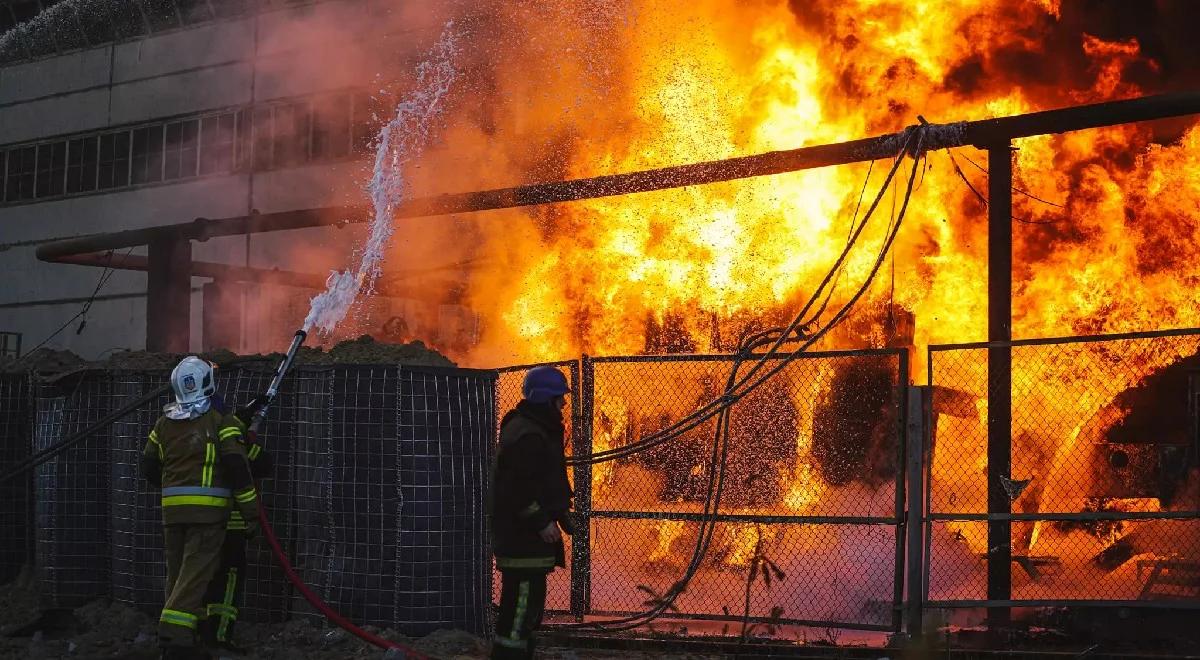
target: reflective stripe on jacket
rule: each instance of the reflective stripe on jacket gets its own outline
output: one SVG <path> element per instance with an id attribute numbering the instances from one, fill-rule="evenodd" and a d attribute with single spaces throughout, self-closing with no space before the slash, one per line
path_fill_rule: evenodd
<path id="1" fill-rule="evenodd" d="M 242 430 L 230 417 L 211 410 L 199 417 L 189 420 L 176 420 L 160 417 L 150 434 L 142 455 L 142 472 L 151 483 L 162 487 L 163 524 L 184 523 L 212 523 L 226 521 L 230 505 L 245 499 L 245 490 L 253 491 L 245 450 L 241 442 Z"/>

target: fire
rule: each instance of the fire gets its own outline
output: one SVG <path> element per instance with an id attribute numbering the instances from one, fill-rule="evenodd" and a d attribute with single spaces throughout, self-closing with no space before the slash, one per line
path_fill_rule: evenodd
<path id="1" fill-rule="evenodd" d="M 722 558 L 723 565 L 732 568 L 748 568 L 759 554 L 765 555 L 770 543 L 778 537 L 779 533 L 774 527 L 751 523 L 730 523 L 723 528 L 717 551 Z"/>
<path id="2" fill-rule="evenodd" d="M 1047 46 L 1036 32 L 1057 30 L 1064 10 L 1056 3 L 947 3 L 882 0 L 812 3 L 631 0 L 588 11 L 557 5 L 548 18 L 514 12 L 505 18 L 536 38 L 536 45 L 500 50 L 490 134 L 451 121 L 442 150 L 430 157 L 417 191 L 439 192 L 536 179 L 579 177 L 706 160 L 850 139 L 914 124 L 918 112 L 932 121 L 980 118 L 1151 92 L 1131 72 L 1152 76 L 1160 66 L 1136 41 L 1076 33 L 1074 42 Z M 698 352 L 719 349 L 711 341 L 711 315 L 726 321 L 792 309 L 820 280 L 842 247 L 868 168 L 861 165 L 490 215 L 445 247 L 488 259 L 468 272 L 466 303 L 484 318 L 483 344 L 458 359 L 478 365 L 640 351 L 644 318 L 680 314 Z M 1050 204 L 1015 195 L 1016 286 L 1014 335 L 1033 336 L 1190 325 L 1200 322 L 1200 303 L 1185 293 L 1200 240 L 1192 218 L 1200 204 L 1196 178 L 1181 174 L 1200 169 L 1200 134 L 1193 128 L 1172 145 L 1155 145 L 1153 127 L 1129 126 L 1019 141 L 1015 167 L 1018 188 Z M 916 315 L 916 345 L 985 338 L 983 207 L 959 178 L 945 153 L 933 153 L 922 175 L 913 212 L 894 249 L 894 271 L 873 286 L 866 302 L 893 299 Z M 883 231 L 880 222 L 852 256 L 833 303 L 862 281 Z M 975 187 L 986 191 L 986 175 L 968 163 L 986 161 L 983 153 L 964 148 L 958 161 Z M 1058 56 L 1072 69 L 1048 72 L 1074 84 L 1028 79 L 1029 71 Z M 485 173 L 462 167 L 462 154 L 477 154 L 496 166 Z M 547 157 L 555 162 L 552 176 L 536 161 Z M 879 183 L 883 167 L 877 167 L 868 191 Z M 405 252 L 397 263 L 426 257 Z M 545 52 L 558 55 L 553 63 L 538 60 Z M 549 145 L 553 151 L 530 151 L 530 145 Z"/>
<path id="3" fill-rule="evenodd" d="M 678 556 L 672 544 L 686 531 L 684 522 L 664 520 L 657 523 L 657 545 L 648 558 L 648 563 L 653 564 L 675 560 Z"/>
<path id="4" fill-rule="evenodd" d="M 1168 66 L 1134 38 L 1100 36 L 1080 8 L 1050 0 L 1031 3 L 876 0 L 730 3 L 716 0 L 632 0 L 596 3 L 544 3 L 535 13 L 501 2 L 495 19 L 521 37 L 480 43 L 484 84 L 473 88 L 414 177 L 415 193 L 426 194 L 615 173 L 835 142 L 901 129 L 921 115 L 933 122 L 979 119 L 1162 91 Z M 886 164 L 837 167 L 684 189 L 480 215 L 443 223 L 402 224 L 392 264 L 474 261 L 463 273 L 461 301 L 482 317 L 482 343 L 452 355 L 464 364 L 487 366 L 591 355 L 635 354 L 647 349 L 647 318 L 660 326 L 675 318 L 691 351 L 717 353 L 752 322 L 770 325 L 791 314 L 811 294 L 844 246 L 861 193 L 877 191 Z M 1200 126 L 1188 121 L 1170 126 L 1133 125 L 1021 140 L 1015 145 L 1013 336 L 1029 337 L 1200 326 L 1200 274 Z M 986 211 L 959 175 L 986 194 L 986 153 L 967 148 L 926 155 L 911 208 L 887 264 L 859 307 L 893 304 L 914 316 L 913 375 L 924 380 L 924 345 L 986 340 Z M 1013 432 L 1030 450 L 1015 453 L 1013 478 L 1033 480 L 1018 506 L 1076 511 L 1081 494 L 1066 472 L 1088 444 L 1071 427 L 1046 431 L 1036 419 L 1015 418 Z M 1108 403 L 1086 398 L 1090 375 L 1064 360 L 1047 364 L 1014 363 L 1013 383 L 1052 383 L 1058 393 L 1050 402 L 1038 393 L 1014 394 L 1014 407 L 1083 422 Z M 638 416 L 660 404 L 690 409 L 695 397 L 663 402 L 662 383 L 647 382 L 625 397 L 597 389 L 594 449 L 618 447 L 639 435 Z M 833 490 L 813 467 L 809 419 L 800 421 L 795 465 L 786 466 L 782 503 L 791 512 L 808 512 Z M 888 192 L 873 224 L 841 273 L 831 305 L 843 303 L 866 277 L 898 193 Z M 986 473 L 986 453 L 965 444 L 938 448 L 960 459 L 953 471 L 934 466 L 934 479 L 979 483 Z M 730 525 L 727 561 L 744 562 L 763 532 Z M 1128 356 L 1124 387 L 1179 356 L 1148 353 Z M 973 553 L 987 552 L 986 524 L 946 525 Z M 665 557 L 684 530 L 677 523 L 659 523 L 652 559 Z M 619 468 L 610 463 L 592 468 L 598 500 L 610 496 Z M 953 506 L 986 511 L 986 493 L 971 491 Z M 1030 526 L 1025 551 L 1047 542 L 1048 526 Z M 986 408 L 961 423 L 973 432 L 986 427 Z M 986 377 L 986 363 L 967 368 L 968 377 Z"/>

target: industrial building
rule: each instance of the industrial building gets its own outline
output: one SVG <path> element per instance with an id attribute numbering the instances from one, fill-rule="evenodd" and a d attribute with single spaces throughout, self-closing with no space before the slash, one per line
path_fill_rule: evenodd
<path id="1" fill-rule="evenodd" d="M 62 238 L 191 222 L 367 202 L 361 186 L 369 178 L 370 146 L 390 100 L 377 83 L 344 68 L 322 66 L 322 53 L 338 47 L 297 26 L 331 24 L 397 47 L 380 51 L 391 59 L 436 37 L 437 29 L 415 25 L 400 35 L 374 34 L 398 22 L 376 20 L 405 4 L 375 0 L 174 0 L 131 2 L 21 0 L 0 3 L 0 88 L 0 266 L 8 277 L 0 296 L 0 350 L 8 356 L 27 352 L 61 329 L 46 345 L 93 359 L 115 351 L 147 348 L 147 293 L 146 248 L 99 253 L 91 266 L 43 263 L 34 256 L 37 246 Z M 149 348 L 183 350 L 226 348 L 243 353 L 274 349 L 279 333 L 259 326 L 258 318 L 298 321 L 328 270 L 286 263 L 289 248 L 299 244 L 320 246 L 331 262 L 345 262 L 360 234 L 354 226 L 220 237 L 192 244 L 193 274 L 223 272 L 226 265 L 244 269 L 227 277 L 191 277 L 191 323 L 186 344 L 156 345 L 152 337 Z M 416 302 L 382 296 L 372 304 L 372 322 L 419 331 L 421 317 L 431 320 L 425 338 L 435 341 L 439 316 L 462 316 L 463 310 L 416 309 Z M 277 269 L 305 274 L 301 288 L 284 276 L 263 283 L 262 271 Z"/>

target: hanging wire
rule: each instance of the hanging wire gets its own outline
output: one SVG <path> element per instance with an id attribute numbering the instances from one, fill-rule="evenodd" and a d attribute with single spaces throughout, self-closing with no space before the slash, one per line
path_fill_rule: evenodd
<path id="1" fill-rule="evenodd" d="M 1018 187 L 1013 186 L 1011 190 L 1031 199 L 1047 205 L 1063 209 L 1067 209 L 1065 205 L 1044 199 Z M 985 174 L 988 174 L 988 170 L 984 167 L 973 160 L 965 154 L 959 153 L 965 160 Z"/>
<path id="2" fill-rule="evenodd" d="M 86 315 L 99 294 L 115 273 L 116 269 L 112 268 L 114 252 L 111 250 L 107 252 L 107 257 L 104 268 L 93 291 L 80 310 L 44 339 L 15 361 L 13 365 L 18 365 L 35 352 L 46 345 L 64 331 L 77 320 L 82 319 L 76 331 L 77 335 L 82 333 L 86 326 Z M 120 259 L 124 260 L 132 252 L 133 248 L 129 249 Z"/>
<path id="3" fill-rule="evenodd" d="M 796 332 L 811 326 L 816 319 L 809 318 L 809 313 L 846 260 L 852 248 L 857 242 L 877 208 L 915 139 L 919 148 L 923 140 L 923 128 L 915 127 L 909 131 L 907 137 L 879 191 L 839 257 L 800 311 L 786 328 L 760 333 L 757 340 L 746 345 L 745 354 L 770 342 L 770 347 L 765 353 L 757 355 L 758 359 L 744 376 L 724 396 L 717 398 L 670 426 L 629 445 L 569 459 L 567 465 L 593 464 L 628 457 L 674 438 L 704 423 L 760 385 L 766 378 L 760 378 L 751 382 L 757 372 L 778 354 L 784 343 L 797 341 L 808 336 Z M 818 339 L 831 329 L 827 327 L 813 336 Z M 798 349 L 789 354 L 793 359 L 804 349 Z M 917 162 L 914 158 L 914 171 Z"/>
<path id="4" fill-rule="evenodd" d="M 650 610 L 622 618 L 563 625 L 568 628 L 587 627 L 613 631 L 630 630 L 650 623 L 667 611 L 687 588 L 706 556 L 716 526 L 728 455 L 728 436 L 732 404 L 778 373 L 840 323 L 868 290 L 890 251 L 906 213 L 916 180 L 920 157 L 914 157 L 899 215 L 891 222 L 884 242 L 869 274 L 855 293 L 838 311 L 830 322 L 808 337 L 793 351 L 783 355 L 777 364 L 756 380 L 750 381 L 754 371 L 760 368 L 783 343 L 799 341 L 790 337 L 793 329 L 800 326 L 809 309 L 842 264 L 848 250 L 844 252 L 800 313 L 786 329 L 782 330 L 768 354 L 755 356 L 751 352 L 756 336 L 746 337 L 736 354 L 723 396 L 694 413 L 692 418 L 715 404 L 717 420 L 710 458 L 708 488 L 700 521 L 701 529 L 690 560 L 681 579 L 674 583 Z M 925 133 L 919 128 L 911 133 L 862 223 L 854 232 L 848 248 L 856 241 L 889 185 L 905 154 L 915 139 L 915 148 L 911 153 L 920 155 Z M 741 364 L 751 357 L 758 357 L 747 375 L 739 378 Z M 606 461 L 609 451 L 580 458 L 574 464 L 582 463 L 596 456 L 605 455 Z M 636 445 L 639 452 L 651 446 L 644 440 L 621 449 Z M 675 436 L 663 435 L 655 444 Z"/>

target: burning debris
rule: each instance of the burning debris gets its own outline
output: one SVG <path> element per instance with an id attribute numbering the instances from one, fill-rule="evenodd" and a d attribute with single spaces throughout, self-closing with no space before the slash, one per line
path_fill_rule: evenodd
<path id="1" fill-rule="evenodd" d="M 896 393 L 895 372 L 882 365 L 876 366 L 856 363 L 838 364 L 830 387 L 817 411 L 813 424 L 813 455 L 822 477 L 829 485 L 842 486 L 854 481 L 861 481 L 877 486 L 895 477 L 897 464 L 897 439 L 895 435 Z"/>
<path id="2" fill-rule="evenodd" d="M 799 428 L 796 408 L 786 384 L 776 381 L 760 387 L 733 407 L 721 505 L 736 507 L 766 506 L 780 503 L 786 488 L 785 477 L 797 459 L 797 440 Z M 683 434 L 677 439 L 644 452 L 639 459 L 643 464 L 662 476 L 663 485 L 658 497 L 665 502 L 700 502 L 707 497 L 715 424 L 711 421 Z M 705 375 L 700 382 L 701 393 L 696 402 L 697 408 L 717 399 L 719 392 L 715 377 Z M 675 421 L 667 414 L 655 419 L 647 419 L 639 426 L 639 438 L 668 427 Z"/>
<path id="3" fill-rule="evenodd" d="M 1151 373 L 1123 391 L 1096 413 L 1080 432 L 1080 439 L 1091 447 L 1090 461 L 1093 478 L 1090 496 L 1116 498 L 1157 498 L 1164 507 L 1171 506 L 1179 489 L 1187 478 L 1189 470 L 1200 467 L 1200 439 L 1196 438 L 1195 404 L 1190 402 L 1200 390 L 1200 354 L 1181 358 Z"/>

